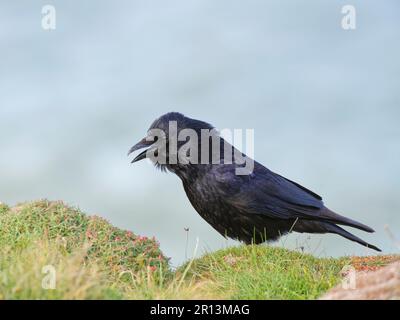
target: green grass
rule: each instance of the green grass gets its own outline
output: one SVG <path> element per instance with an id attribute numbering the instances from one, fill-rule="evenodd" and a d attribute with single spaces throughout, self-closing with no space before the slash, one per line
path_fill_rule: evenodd
<path id="1" fill-rule="evenodd" d="M 51 202 L 45 200 L 19 205 L 12 208 L 0 203 L 0 299 L 212 299 L 315 299 L 341 280 L 340 270 L 347 264 L 351 263 L 351 258 L 331 259 L 320 259 L 310 255 L 269 246 L 239 246 L 211 253 L 187 263 L 173 272 L 169 266 L 168 259 L 161 251 L 156 240 L 147 238 L 115 227 L 100 217 L 86 215 L 77 209 L 68 207 L 61 202 Z M 41 287 L 48 275 L 43 268 L 47 266 L 53 266 L 56 276 L 55 290 Z M 373 258 L 369 263 L 377 264 Z M 389 260 L 382 259 L 384 265 Z"/>
<path id="2" fill-rule="evenodd" d="M 204 277 L 214 279 L 215 290 L 232 299 L 313 299 L 317 297 L 340 281 L 340 271 L 349 261 L 349 259 L 320 259 L 309 255 L 280 248 L 264 246 L 240 246 L 219 251 L 205 256 L 200 259 L 194 261 L 189 272 L 200 279 Z"/>
<path id="3" fill-rule="evenodd" d="M 145 273 L 151 275 L 154 281 L 161 281 L 170 275 L 168 260 L 161 252 L 157 242 L 153 239 L 138 236 L 129 231 L 124 231 L 113 226 L 105 220 L 96 216 L 88 216 L 76 209 L 66 206 L 61 202 L 50 202 L 45 200 L 19 205 L 12 208 L 0 204 L 0 298 L 10 299 L 29 298 L 35 299 L 60 298 L 119 298 L 124 296 L 126 290 L 133 286 L 133 276 Z M 52 265 L 56 268 L 57 290 L 43 290 L 41 284 L 45 276 L 42 272 L 42 268 L 47 265 Z"/>

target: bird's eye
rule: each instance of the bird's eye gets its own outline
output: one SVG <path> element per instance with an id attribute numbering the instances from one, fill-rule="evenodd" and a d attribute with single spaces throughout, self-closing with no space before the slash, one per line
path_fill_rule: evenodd
<path id="1" fill-rule="evenodd" d="M 158 136 L 148 135 L 146 138 L 147 141 L 156 142 L 158 140 Z"/>

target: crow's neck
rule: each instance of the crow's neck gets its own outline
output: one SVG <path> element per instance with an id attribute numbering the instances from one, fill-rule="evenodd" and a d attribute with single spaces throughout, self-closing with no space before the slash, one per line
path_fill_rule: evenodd
<path id="1" fill-rule="evenodd" d="M 180 164 L 176 165 L 167 165 L 167 170 L 171 172 L 176 174 L 182 181 L 184 183 L 191 183 L 203 175 L 209 165 L 207 164 L 190 164 L 182 165 L 184 164 Z"/>
<path id="2" fill-rule="evenodd" d="M 217 143 L 218 143 L 217 147 L 220 153 L 215 155 L 216 159 L 214 159 L 213 152 L 214 149 L 212 147 L 214 143 L 210 137 L 209 146 L 208 159 L 205 160 L 206 164 L 203 164 L 204 160 L 201 157 L 201 145 L 200 140 L 198 146 L 198 156 L 197 163 L 182 164 L 182 163 L 173 164 L 169 164 L 169 158 L 167 155 L 167 164 L 157 165 L 164 171 L 169 171 L 174 173 L 185 183 L 190 183 L 194 181 L 206 173 L 214 163 L 223 163 L 225 157 L 225 153 L 227 150 L 230 154 L 230 159 L 233 159 L 233 154 L 234 148 L 222 138 L 218 137 Z M 225 150 L 225 142 L 230 149 Z"/>

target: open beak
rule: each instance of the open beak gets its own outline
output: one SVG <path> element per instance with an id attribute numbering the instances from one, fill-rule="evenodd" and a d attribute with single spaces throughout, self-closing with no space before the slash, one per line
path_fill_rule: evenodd
<path id="1" fill-rule="evenodd" d="M 141 141 L 136 144 L 129 150 L 128 155 L 128 156 L 134 152 L 141 149 L 148 147 L 154 143 L 154 141 L 147 141 L 144 137 Z M 143 151 L 134 158 L 131 163 L 133 163 L 142 160 L 146 158 L 146 153 L 148 149 L 147 149 Z"/>

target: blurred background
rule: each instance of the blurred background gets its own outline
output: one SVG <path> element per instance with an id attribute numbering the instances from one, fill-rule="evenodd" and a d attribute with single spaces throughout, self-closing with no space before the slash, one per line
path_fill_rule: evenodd
<path id="1" fill-rule="evenodd" d="M 226 240 L 204 221 L 191 206 L 177 177 L 157 171 L 146 160 L 131 166 L 126 154 L 129 148 L 143 136 L 151 122 L 163 113 L 174 111 L 209 122 L 218 128 L 253 128 L 255 132 L 255 158 L 272 170 L 300 183 L 322 195 L 327 206 L 376 229 L 376 234 L 354 233 L 383 249 L 387 253 L 399 250 L 384 230 L 385 224 L 400 239 L 400 3 L 396 1 L 350 1 L 356 9 L 356 30 L 344 30 L 341 25 L 343 1 L 189 0 L 153 1 L 22 1 L 2 0 L 0 6 L 0 201 L 10 205 L 39 198 L 60 199 L 89 213 L 101 215 L 115 225 L 142 235 L 155 236 L 175 266 L 192 256 L 197 237 L 200 241 L 197 255 L 238 243 Z M 319 256 L 333 256 L 354 254 L 373 254 L 368 249 L 334 235 L 305 235 L 293 234 L 278 241 L 275 245 L 304 250 Z M 56 30 L 42 29 L 42 5 L 51 4 L 56 8 Z"/>

